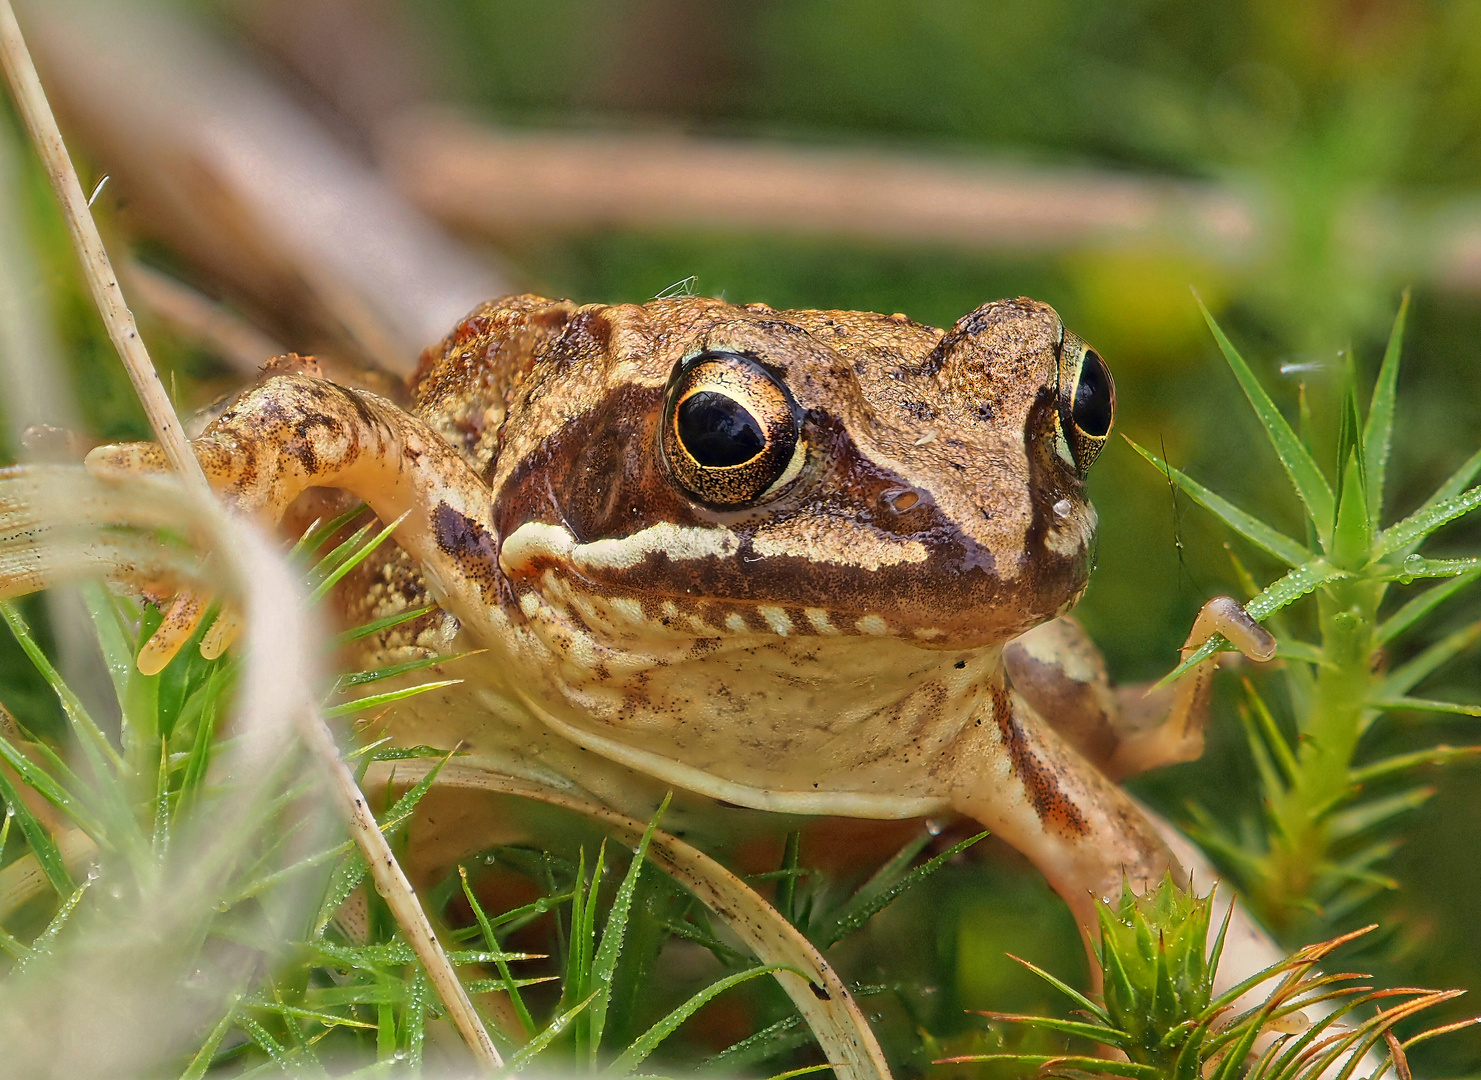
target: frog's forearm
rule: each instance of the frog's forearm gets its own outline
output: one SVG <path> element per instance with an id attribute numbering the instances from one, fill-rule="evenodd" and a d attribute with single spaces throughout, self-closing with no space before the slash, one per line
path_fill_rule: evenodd
<path id="1" fill-rule="evenodd" d="M 953 808 L 977 820 L 1032 860 L 1092 934 L 1096 925 L 1093 898 L 1119 895 L 1123 877 L 1140 891 L 1169 871 L 1181 877 L 1179 864 L 1133 801 L 1072 749 L 1032 711 L 1021 696 L 1002 685 L 990 697 L 991 705 L 957 749 L 951 797 Z"/>
<path id="2" fill-rule="evenodd" d="M 395 540 L 421 562 L 434 591 L 443 596 L 477 598 L 493 586 L 494 542 L 489 489 L 471 467 L 419 420 L 376 395 L 301 375 L 275 376 L 241 397 L 194 442 L 194 450 L 212 486 L 240 510 L 277 520 L 306 487 L 340 488 L 365 501 L 384 522 L 406 518 L 396 529 Z M 115 476 L 162 470 L 165 462 L 157 445 L 140 443 L 98 448 L 88 458 L 88 467 L 97 474 Z M 480 617 L 475 605 L 461 604 L 460 618 Z"/>

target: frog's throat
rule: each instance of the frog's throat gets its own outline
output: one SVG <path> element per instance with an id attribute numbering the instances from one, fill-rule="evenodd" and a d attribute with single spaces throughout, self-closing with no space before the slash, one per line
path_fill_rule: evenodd
<path id="1" fill-rule="evenodd" d="M 940 813 L 950 808 L 946 794 L 917 796 L 879 795 L 847 791 L 812 791 L 769 788 L 724 779 L 704 770 L 573 725 L 558 718 L 524 691 L 515 691 L 526 709 L 557 734 L 578 746 L 668 784 L 738 806 L 781 813 L 842 816 L 875 819 L 906 819 Z"/>

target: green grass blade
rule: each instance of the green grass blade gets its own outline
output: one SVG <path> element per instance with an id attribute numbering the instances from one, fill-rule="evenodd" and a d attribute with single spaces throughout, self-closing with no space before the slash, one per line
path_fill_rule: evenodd
<path id="1" fill-rule="evenodd" d="M 1072 1000 L 1081 1008 L 1108 1027 L 1112 1026 L 1109 1014 L 1105 1008 L 1046 971 L 1026 960 L 1008 953 L 1008 957 Z"/>
<path id="2" fill-rule="evenodd" d="M 344 645 L 412 620 L 436 609 L 437 604 L 429 604 L 422 607 L 409 609 L 356 627 L 339 634 L 334 640 L 336 645 Z"/>
<path id="3" fill-rule="evenodd" d="M 1394 818 L 1422 806 L 1435 794 L 1435 788 L 1423 786 L 1380 799 L 1364 801 L 1358 805 L 1333 814 L 1327 820 L 1328 830 L 1331 836 L 1339 840 L 1349 839 L 1369 830 L 1389 822 Z"/>
<path id="4" fill-rule="evenodd" d="M 1248 365 L 1223 332 L 1200 299 L 1199 307 L 1221 351 L 1260 421 L 1298 496 L 1305 506 L 1324 548 L 1328 546 L 1333 523 L 1334 497 L 1331 487 L 1312 456 L 1269 397 Z"/>
<path id="5" fill-rule="evenodd" d="M 446 655 L 438 654 L 382 668 L 358 671 L 341 676 L 336 683 L 336 692 L 343 692 L 349 689 L 435 666 L 459 660 L 471 655 L 478 655 L 482 650 Z"/>
<path id="6" fill-rule="evenodd" d="M 824 950 L 861 927 L 903 893 L 924 880 L 948 861 L 986 837 L 989 833 L 984 831 L 962 841 L 937 855 L 920 866 L 892 881 L 877 874 L 812 934 L 815 945 Z"/>
<path id="7" fill-rule="evenodd" d="M 834 1068 L 828 1064 L 819 1064 L 817 1065 L 805 1066 L 769 1076 L 766 1080 L 794 1080 L 799 1077 L 809 1075 Z"/>
<path id="8" fill-rule="evenodd" d="M 1387 463 L 1391 447 L 1395 410 L 1397 381 L 1411 293 L 1405 289 L 1392 329 L 1374 388 L 1363 433 L 1367 503 L 1371 519 L 1376 526 L 1381 517 Z"/>
<path id="9" fill-rule="evenodd" d="M 672 799 L 669 792 L 647 826 L 611 906 L 593 962 L 590 984 L 598 992 L 588 1014 L 590 1041 L 589 1052 L 590 1064 L 594 1067 L 605 1027 L 613 980 L 622 948 L 634 895 L 651 840 Z"/>
<path id="10" fill-rule="evenodd" d="M 1079 1021 L 1064 1020 L 1027 1014 L 1012 1014 L 989 1011 L 979 1011 L 980 1015 L 994 1021 L 1021 1024 L 1025 1026 L 1042 1028 L 1118 1047 L 1124 1049 L 1129 1043 L 1131 1038 L 1127 1033 L 1111 1027 Z"/>
<path id="11" fill-rule="evenodd" d="M 1428 535 L 1440 527 L 1467 514 L 1481 504 L 1481 485 L 1456 495 L 1445 497 L 1436 496 L 1412 514 L 1374 537 L 1373 554 L 1375 560 L 1396 551 L 1417 547 Z"/>
<path id="12" fill-rule="evenodd" d="M 0 616 L 7 624 L 13 636 L 36 668 L 56 694 L 65 712 L 80 736 L 79 744 L 89 756 L 101 758 L 119 772 L 126 771 L 125 763 L 94 722 L 81 701 L 65 682 L 41 649 L 19 611 L 10 602 L 0 602 Z"/>
<path id="13" fill-rule="evenodd" d="M 1386 643 L 1416 624 L 1443 602 L 1462 589 L 1481 578 L 1481 568 L 1458 576 L 1440 585 L 1433 586 L 1405 604 L 1379 626 L 1375 634 L 1376 642 L 1381 645 Z"/>
<path id="14" fill-rule="evenodd" d="M 396 528 L 413 512 L 409 509 L 393 522 L 385 526 L 374 538 L 362 546 L 322 578 L 309 595 L 312 602 L 322 599 L 334 585 L 372 554 L 380 546 L 391 538 Z M 361 534 L 357 533 L 355 537 L 359 538 Z"/>
<path id="15" fill-rule="evenodd" d="M 336 569 L 358 549 L 377 522 L 370 521 L 318 560 L 308 571 L 310 579 L 320 581 Z"/>
<path id="16" fill-rule="evenodd" d="M 77 886 L 64 901 L 41 934 L 32 942 L 31 950 L 25 958 L 17 963 L 15 971 L 25 967 L 37 958 L 48 954 L 76 910 L 92 882 L 90 877 Z"/>
<path id="17" fill-rule="evenodd" d="M 96 581 L 82 585 L 81 592 L 94 628 L 115 693 L 121 709 L 127 700 L 129 683 L 135 672 L 134 665 L 135 649 L 129 632 L 124 624 L 115 598 Z"/>
<path id="18" fill-rule="evenodd" d="M 1164 1080 L 1164 1072 L 1152 1066 L 1090 1057 L 1058 1055 L 984 1054 L 980 1055 L 963 1055 L 941 1059 L 935 1064 L 958 1063 L 987 1063 L 1000 1062 L 1031 1066 L 1042 1066 L 1052 1064 L 1056 1070 L 1061 1068 L 1075 1071 L 1068 1073 L 1051 1072 L 1046 1075 L 1075 1075 L 1083 1073 L 1125 1077 L 1131 1080 Z"/>
<path id="19" fill-rule="evenodd" d="M 0 756 L 19 776 L 21 780 L 76 823 L 81 828 L 96 840 L 101 840 L 106 837 L 106 831 L 98 820 L 69 792 L 53 777 L 35 764 L 4 736 L 0 734 Z"/>
<path id="20" fill-rule="evenodd" d="M 1370 699 L 1369 707 L 1388 710 L 1404 710 L 1481 717 L 1481 704 L 1462 703 L 1406 697 Z"/>
<path id="21" fill-rule="evenodd" d="M 1455 657 L 1481 641 L 1481 619 L 1447 635 L 1424 650 L 1417 656 L 1390 672 L 1379 685 L 1374 696 L 1378 699 L 1389 699 L 1404 696 L 1424 679 Z"/>
<path id="22" fill-rule="evenodd" d="M 597 992 L 593 993 L 558 1016 L 544 1029 L 509 1058 L 506 1064 L 506 1072 L 520 1072 L 527 1064 L 570 1026 L 590 1004 Z"/>
<path id="23" fill-rule="evenodd" d="M 496 962 L 500 977 L 499 985 L 508 995 L 526 1036 L 532 1035 L 535 1030 L 535 1024 L 511 973 L 506 960 L 501 956 Z M 485 943 L 490 950 L 499 950 L 499 943 L 487 916 L 472 889 L 463 866 L 459 864 L 458 869 L 463 893 L 483 934 Z"/>
<path id="24" fill-rule="evenodd" d="M 797 915 L 797 890 L 799 879 L 803 871 L 800 864 L 800 855 L 801 833 L 797 831 L 788 831 L 785 842 L 781 868 L 782 874 L 777 885 L 774 905 L 787 921 L 796 925 Z"/>
<path id="25" fill-rule="evenodd" d="M 782 965 L 766 965 L 736 973 L 716 981 L 694 995 L 657 1022 L 616 1058 L 606 1071 L 611 1075 L 621 1076 L 630 1073 L 684 1022 L 704 1005 L 725 991 L 742 983 L 783 970 L 791 970 Z"/>
<path id="26" fill-rule="evenodd" d="M 795 1014 L 776 1022 L 718 1052 L 700 1063 L 701 1068 L 707 1072 L 725 1069 L 724 1075 L 738 1075 L 738 1070 L 759 1061 L 763 1061 L 812 1041 L 811 1032 L 804 1027 L 802 1017 Z"/>
<path id="27" fill-rule="evenodd" d="M 1332 563 L 1350 571 L 1361 570 L 1371 559 L 1374 546 L 1362 477 L 1354 448 L 1350 453 L 1340 483 L 1340 495 L 1332 537 L 1330 556 Z"/>
<path id="28" fill-rule="evenodd" d="M 1481 569 L 1481 557 L 1469 557 L 1442 559 L 1425 558 L 1412 554 L 1405 558 L 1402 565 L 1391 567 L 1374 576 L 1376 580 L 1395 581 L 1406 584 L 1416 579 L 1454 577 L 1463 575 Z"/>
<path id="29" fill-rule="evenodd" d="M 368 511 L 368 505 L 360 503 L 327 523 L 322 523 L 322 519 L 316 519 L 303 533 L 290 551 L 293 556 L 316 551 L 344 526 L 349 524 L 353 519 Z"/>
<path id="30" fill-rule="evenodd" d="M 1349 776 L 1351 784 L 1364 784 L 1391 777 L 1410 769 L 1427 765 L 1440 765 L 1481 754 L 1481 746 L 1452 747 L 1447 745 L 1441 745 L 1422 750 L 1388 757 L 1351 770 Z"/>
<path id="31" fill-rule="evenodd" d="M 384 693 L 372 695 L 339 705 L 322 709 L 323 716 L 329 718 L 356 714 L 361 712 L 445 687 L 459 684 L 464 680 L 458 679 L 435 681 Z"/>
<path id="32" fill-rule="evenodd" d="M 59 897 L 66 897 L 76 887 L 57 846 L 47 829 L 32 813 L 5 772 L 0 769 L 0 796 L 6 804 L 8 814 L 13 816 L 44 875 Z"/>
<path id="33" fill-rule="evenodd" d="M 1140 455 L 1174 483 L 1196 503 L 1208 510 L 1246 539 L 1292 567 L 1299 566 L 1308 561 L 1312 556 L 1301 543 L 1287 536 L 1229 502 L 1177 469 L 1172 467 L 1128 437 L 1123 435 L 1126 442 Z"/>
<path id="34" fill-rule="evenodd" d="M 234 1004 L 215 1026 L 205 1042 L 190 1061 L 186 1069 L 181 1075 L 180 1080 L 202 1080 L 211 1064 L 213 1058 L 223 1039 L 234 1023 L 236 1009 Z"/>

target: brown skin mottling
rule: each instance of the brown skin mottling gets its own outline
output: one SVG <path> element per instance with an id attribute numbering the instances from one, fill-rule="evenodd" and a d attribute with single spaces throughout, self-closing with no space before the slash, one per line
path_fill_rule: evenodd
<path id="1" fill-rule="evenodd" d="M 397 544 L 356 575 L 341 603 L 356 617 L 435 599 L 447 613 L 365 643 L 376 656 L 480 647 L 482 655 L 459 662 L 465 683 L 400 704 L 389 729 L 401 742 L 463 747 L 495 768 L 543 771 L 642 814 L 670 786 L 731 806 L 891 819 L 956 808 L 1025 851 L 1090 926 L 1087 896 L 1150 880 L 1175 864 L 1133 803 L 1073 747 L 1114 757 L 1116 698 L 1055 661 L 1051 640 L 1016 656 L 1024 693 L 1014 692 L 1002 651 L 1018 636 L 1065 613 L 1083 592 L 1093 557 L 1095 515 L 1085 500 L 1083 471 L 1107 433 L 1082 431 L 1070 407 L 1087 352 L 1047 305 L 1023 298 L 984 305 L 943 332 L 892 314 L 784 310 L 691 297 L 603 307 L 522 295 L 482 305 L 423 357 L 411 388 L 412 410 L 293 368 L 249 390 L 195 444 L 206 473 L 242 510 L 279 518 L 306 488 L 342 488 L 398 527 Z M 109 476 L 164 468 L 158 448 L 136 444 L 95 451 L 89 466 Z M 676 421 L 676 383 L 699 354 L 722 356 L 699 409 Z M 199 604 L 186 597 L 171 636 L 151 645 L 164 656 L 185 641 Z M 762 439 L 761 456 L 732 455 Z"/>

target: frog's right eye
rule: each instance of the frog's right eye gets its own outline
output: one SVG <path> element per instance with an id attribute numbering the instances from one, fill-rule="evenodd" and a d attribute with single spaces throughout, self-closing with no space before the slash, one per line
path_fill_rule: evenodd
<path id="1" fill-rule="evenodd" d="M 693 499 L 716 508 L 741 508 L 780 494 L 798 473 L 805 458 L 805 446 L 800 437 L 800 412 L 783 383 L 757 361 L 735 353 L 707 351 L 680 364 L 670 384 L 663 417 L 662 448 L 672 476 Z"/>
<path id="2" fill-rule="evenodd" d="M 1105 445 L 1113 421 L 1115 400 L 1114 384 L 1107 367 L 1098 353 L 1072 334 L 1065 333 L 1060 346 L 1059 399 L 1060 430 L 1063 439 L 1062 452 L 1083 476 Z"/>

